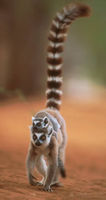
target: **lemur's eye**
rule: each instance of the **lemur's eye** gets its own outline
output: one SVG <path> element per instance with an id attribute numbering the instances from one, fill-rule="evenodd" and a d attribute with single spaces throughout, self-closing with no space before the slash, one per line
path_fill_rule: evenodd
<path id="1" fill-rule="evenodd" d="M 37 138 L 37 136 L 35 135 L 33 135 L 33 140 L 36 140 Z"/>
<path id="2" fill-rule="evenodd" d="M 41 122 L 37 122 L 39 123 L 36 123 L 36 126 L 40 127 L 41 126 Z"/>
<path id="3" fill-rule="evenodd" d="M 44 121 L 45 126 L 48 122 L 47 116 L 44 120 Z"/>
<path id="4" fill-rule="evenodd" d="M 40 138 L 40 140 L 44 141 L 46 138 L 45 134 L 44 136 L 43 134 Z"/>

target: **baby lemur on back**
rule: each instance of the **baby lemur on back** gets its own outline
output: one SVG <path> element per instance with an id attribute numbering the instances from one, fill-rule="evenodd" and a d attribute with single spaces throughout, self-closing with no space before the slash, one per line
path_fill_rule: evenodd
<path id="1" fill-rule="evenodd" d="M 63 51 L 63 44 L 67 36 L 67 32 L 70 25 L 76 18 L 89 16 L 90 12 L 90 8 L 84 4 L 74 3 L 76 4 L 71 4 L 63 8 L 62 12 L 57 13 L 56 17 L 53 19 L 48 38 L 49 39 L 48 54 L 47 58 L 48 66 L 48 72 L 47 87 L 46 94 L 47 98 L 46 109 L 39 112 L 32 117 L 32 124 L 30 127 L 30 131 L 31 135 L 30 144 L 28 152 L 26 164 L 28 180 L 31 185 L 35 185 L 39 184 L 43 185 L 43 189 L 46 191 L 51 191 L 51 185 L 59 185 L 58 179 L 60 174 L 63 178 L 66 177 L 66 174 L 64 166 L 65 150 L 67 139 L 66 127 L 65 122 L 59 111 L 59 109 L 61 102 L 61 97 L 62 93 L 61 89 L 62 83 L 62 78 L 61 74 L 62 70 L 62 59 L 61 54 Z M 38 183 L 33 175 L 33 171 L 35 167 L 38 171 L 43 177 L 42 181 Z M 46 164 L 45 157 L 46 157 L 48 165 Z"/>

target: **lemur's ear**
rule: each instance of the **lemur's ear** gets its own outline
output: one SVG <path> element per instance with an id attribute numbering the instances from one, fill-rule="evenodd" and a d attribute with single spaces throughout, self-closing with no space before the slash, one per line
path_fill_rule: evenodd
<path id="1" fill-rule="evenodd" d="M 48 124 L 48 118 L 46 117 L 45 116 L 43 120 L 45 125 Z"/>
<path id="2" fill-rule="evenodd" d="M 32 121 L 36 120 L 35 119 L 32 115 Z"/>
<path id="3" fill-rule="evenodd" d="M 48 134 L 49 136 L 53 133 L 53 129 L 51 128 Z"/>

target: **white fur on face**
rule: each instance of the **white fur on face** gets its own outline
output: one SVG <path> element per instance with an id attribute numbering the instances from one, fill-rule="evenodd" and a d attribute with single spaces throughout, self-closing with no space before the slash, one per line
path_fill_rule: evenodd
<path id="1" fill-rule="evenodd" d="M 50 120 L 45 116 L 44 118 L 38 118 L 38 119 L 32 116 L 32 122 L 34 122 L 35 126 L 36 126 L 39 121 L 41 123 L 41 127 L 44 128 L 46 128 L 48 126 L 48 122 L 45 124 L 44 122 L 46 118 L 47 118 L 47 122 L 48 121 Z M 38 120 L 41 119 L 43 121 Z"/>
<path id="2" fill-rule="evenodd" d="M 41 145 L 42 146 L 46 146 L 50 143 L 51 135 L 53 134 L 50 135 L 42 133 L 32 133 L 32 130 L 31 133 L 31 141 L 35 146 L 36 144 L 37 139 L 40 141 Z M 43 135 L 47 136 L 46 137 L 46 139 L 44 141 L 40 140 L 40 137 Z M 38 138 L 35 140 L 33 139 L 33 135 L 36 135 L 37 137 Z M 33 126 L 30 126 L 30 131 L 32 127 Z"/>
<path id="3" fill-rule="evenodd" d="M 40 121 L 34 121 L 35 127 L 36 125 L 36 124 Z"/>

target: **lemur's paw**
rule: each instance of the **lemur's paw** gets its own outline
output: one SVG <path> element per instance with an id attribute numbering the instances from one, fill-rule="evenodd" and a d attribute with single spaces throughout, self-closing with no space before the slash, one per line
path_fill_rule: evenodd
<path id="1" fill-rule="evenodd" d="M 31 178 L 35 180 L 37 180 L 37 178 L 31 174 Z"/>
<path id="2" fill-rule="evenodd" d="M 38 185 L 36 184 L 38 183 L 32 180 L 30 181 L 30 185 L 34 186 Z"/>
<path id="3" fill-rule="evenodd" d="M 43 186 L 43 183 L 41 182 L 36 182 L 36 185 L 41 186 Z"/>
<path id="4" fill-rule="evenodd" d="M 45 186 L 44 185 L 43 191 L 49 192 L 53 192 L 53 191 L 50 187 L 49 185 L 49 187 Z"/>
<path id="5" fill-rule="evenodd" d="M 43 183 L 39 182 L 36 182 L 32 180 L 31 182 L 30 180 L 30 185 L 35 186 L 43 186 Z"/>
<path id="6" fill-rule="evenodd" d="M 51 184 L 51 186 L 56 187 L 63 187 L 63 184 L 60 182 L 55 182 Z"/>
<path id="7" fill-rule="evenodd" d="M 30 185 L 36 186 L 37 184 L 36 185 L 37 181 L 33 181 L 38 179 L 36 178 L 31 174 L 30 175 L 29 181 Z"/>

